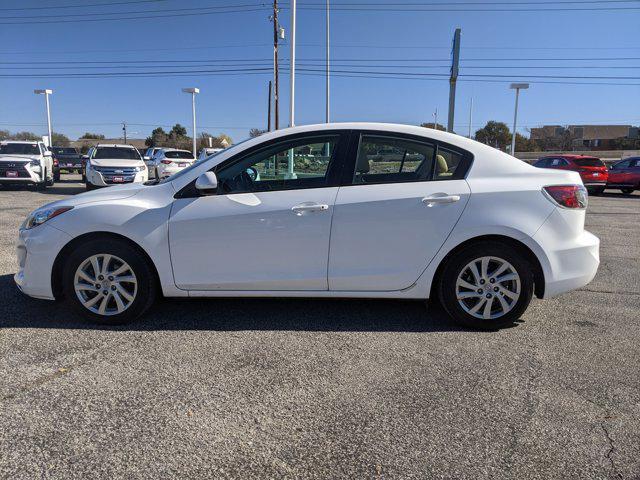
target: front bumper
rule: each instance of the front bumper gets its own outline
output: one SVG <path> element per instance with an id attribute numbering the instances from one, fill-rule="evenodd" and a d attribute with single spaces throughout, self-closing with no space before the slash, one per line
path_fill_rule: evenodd
<path id="1" fill-rule="evenodd" d="M 115 175 L 121 177 L 124 181 L 118 182 L 113 181 L 113 176 L 109 176 L 93 169 L 91 169 L 86 171 L 86 181 L 95 186 L 102 187 L 132 183 L 143 183 L 148 181 L 148 171 L 146 170 L 129 175 Z"/>
<path id="2" fill-rule="evenodd" d="M 31 165 L 29 163 L 13 166 L 15 167 L 9 167 L 0 163 L 0 184 L 33 184 L 41 182 L 42 175 L 41 166 Z M 8 176 L 10 172 L 15 172 L 16 176 Z"/>
<path id="3" fill-rule="evenodd" d="M 538 251 L 537 256 L 541 263 L 545 279 L 545 285 L 544 298 L 550 298 L 575 289 L 581 288 L 591 282 L 596 275 L 599 264 L 599 253 L 600 239 L 589 232 L 583 229 L 584 212 L 580 212 L 557 208 L 533 237 Z M 582 220 L 577 221 L 575 217 L 582 214 Z"/>
<path id="4" fill-rule="evenodd" d="M 14 280 L 19 289 L 25 294 L 35 298 L 53 300 L 52 281 L 52 272 L 55 259 L 59 251 L 71 240 L 70 236 L 63 232 L 46 224 L 28 230 L 20 229 L 16 250 L 19 269 L 14 276 Z"/>

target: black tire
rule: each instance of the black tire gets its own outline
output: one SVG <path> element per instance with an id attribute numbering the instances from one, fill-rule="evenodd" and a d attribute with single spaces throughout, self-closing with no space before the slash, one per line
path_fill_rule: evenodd
<path id="1" fill-rule="evenodd" d="M 69 256 L 63 270 L 63 289 L 65 301 L 82 316 L 93 322 L 108 325 L 119 325 L 131 322 L 142 316 L 152 305 L 156 299 L 158 287 L 153 268 L 146 259 L 136 248 L 124 240 L 109 238 L 90 240 L 74 250 Z M 109 254 L 124 260 L 131 268 L 138 282 L 137 291 L 133 301 L 123 312 L 107 316 L 92 312 L 82 304 L 75 291 L 74 284 L 75 274 L 79 266 L 92 256 L 100 254 Z"/>
<path id="2" fill-rule="evenodd" d="M 85 186 L 86 191 L 90 191 L 96 189 L 96 187 L 92 184 L 86 181 Z"/>
<path id="3" fill-rule="evenodd" d="M 60 182 L 61 178 L 61 174 L 59 170 L 58 172 L 54 172 L 54 182 Z"/>
<path id="4" fill-rule="evenodd" d="M 37 183 L 36 186 L 36 190 L 41 191 L 47 190 L 46 189 L 48 185 L 47 175 L 47 171 L 45 167 L 43 176 L 43 180 Z"/>
<path id="5" fill-rule="evenodd" d="M 456 253 L 448 259 L 440 277 L 438 288 L 438 296 L 443 307 L 456 323 L 469 327 L 486 330 L 494 330 L 510 325 L 522 315 L 527 308 L 532 298 L 534 288 L 533 269 L 529 262 L 524 258 L 518 250 L 506 243 L 485 241 L 470 245 Z M 507 313 L 496 318 L 490 319 L 480 319 L 465 311 L 457 299 L 456 288 L 458 277 L 469 263 L 476 259 L 487 256 L 499 258 L 511 264 L 520 278 L 520 295 Z M 498 293 L 488 292 L 492 294 L 497 297 Z"/>
<path id="6" fill-rule="evenodd" d="M 634 189 L 632 188 L 625 188 L 621 189 L 621 191 L 623 194 L 630 195 L 634 192 Z"/>

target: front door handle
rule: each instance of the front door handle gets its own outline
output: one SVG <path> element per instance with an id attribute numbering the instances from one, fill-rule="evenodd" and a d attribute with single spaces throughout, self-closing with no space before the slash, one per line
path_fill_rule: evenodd
<path id="1" fill-rule="evenodd" d="M 321 204 L 310 202 L 306 202 L 308 203 L 303 203 L 292 207 L 291 209 L 295 214 L 299 216 L 306 212 L 310 212 L 325 211 L 329 209 L 329 206 L 326 204 Z"/>
<path id="2" fill-rule="evenodd" d="M 461 197 L 458 195 L 453 195 L 435 194 L 435 195 L 424 197 L 421 202 L 425 204 L 429 207 L 439 204 L 445 204 L 454 203 L 460 200 Z"/>

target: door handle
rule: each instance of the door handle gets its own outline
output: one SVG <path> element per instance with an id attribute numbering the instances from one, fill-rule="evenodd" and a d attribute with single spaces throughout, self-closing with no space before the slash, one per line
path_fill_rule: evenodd
<path id="1" fill-rule="evenodd" d="M 325 211 L 329 209 L 329 206 L 326 204 L 310 203 L 305 203 L 294 206 L 290 209 L 297 215 L 301 215 L 306 212 L 310 212 Z"/>
<path id="2" fill-rule="evenodd" d="M 429 207 L 439 204 L 445 204 L 454 203 L 460 200 L 460 195 L 444 195 L 438 196 L 438 194 L 434 194 L 436 195 L 424 197 L 421 202 L 425 204 Z"/>

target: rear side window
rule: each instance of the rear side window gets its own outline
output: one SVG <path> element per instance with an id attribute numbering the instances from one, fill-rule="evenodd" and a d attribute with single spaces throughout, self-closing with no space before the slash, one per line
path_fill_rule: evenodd
<path id="1" fill-rule="evenodd" d="M 576 165 L 583 167 L 601 167 L 605 166 L 604 162 L 603 161 L 599 159 L 594 157 L 595 158 L 587 158 L 575 159 L 574 161 Z"/>
<path id="2" fill-rule="evenodd" d="M 460 166 L 463 156 L 459 153 L 442 148 L 438 148 L 435 163 L 434 180 L 445 180 L 450 179 L 455 175 L 456 169 Z"/>
<path id="3" fill-rule="evenodd" d="M 430 180 L 432 174 L 436 149 L 434 145 L 404 139 L 382 136 L 362 135 L 358 151 L 353 179 L 353 184 L 368 184 L 409 182 Z"/>

